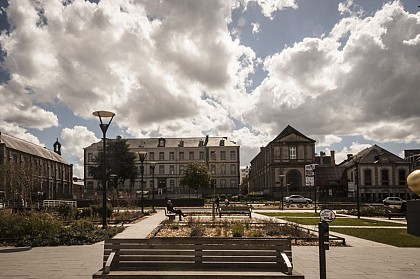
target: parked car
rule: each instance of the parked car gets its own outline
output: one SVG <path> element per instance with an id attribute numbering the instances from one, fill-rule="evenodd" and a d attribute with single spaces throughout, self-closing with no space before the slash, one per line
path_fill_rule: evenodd
<path id="1" fill-rule="evenodd" d="M 384 205 L 401 205 L 406 201 L 398 197 L 388 197 L 384 199 L 383 202 Z"/>
<path id="2" fill-rule="evenodd" d="M 312 203 L 312 200 L 308 198 L 306 198 L 300 195 L 292 195 L 288 197 L 286 197 L 284 198 L 284 202 L 292 204 L 293 203 L 304 203 L 309 204 L 307 203 Z"/>

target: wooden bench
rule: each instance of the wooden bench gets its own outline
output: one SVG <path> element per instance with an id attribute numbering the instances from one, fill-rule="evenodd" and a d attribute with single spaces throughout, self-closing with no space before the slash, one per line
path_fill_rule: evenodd
<path id="1" fill-rule="evenodd" d="M 173 212 L 169 212 L 165 207 L 164 211 L 165 209 L 165 214 L 169 219 L 170 221 L 174 221 L 175 219 L 176 214 Z"/>
<path id="2" fill-rule="evenodd" d="M 293 270 L 291 243 L 291 239 L 249 238 L 188 238 L 180 237 L 175 238 L 127 239 L 110 239 L 105 241 L 103 263 L 103 268 L 92 276 L 95 278 L 188 278 L 221 278 L 225 279 L 266 278 L 282 278 L 286 277 L 303 278 L 305 277 Z"/>
<path id="3" fill-rule="evenodd" d="M 389 209 L 387 209 L 387 211 L 388 219 L 391 220 L 391 217 L 406 217 L 406 212 L 403 212 L 401 209 L 397 211 Z"/>
<path id="4" fill-rule="evenodd" d="M 218 209 L 219 214 L 219 218 L 221 218 L 223 214 L 227 214 L 229 215 L 234 214 L 241 215 L 239 214 L 249 215 L 250 219 L 252 210 L 251 207 L 247 206 L 220 206 Z"/>

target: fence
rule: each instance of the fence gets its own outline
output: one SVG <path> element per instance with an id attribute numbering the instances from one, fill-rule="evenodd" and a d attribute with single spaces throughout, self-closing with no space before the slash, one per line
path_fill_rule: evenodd
<path id="1" fill-rule="evenodd" d="M 68 204 L 72 206 L 73 207 L 77 207 L 77 201 L 73 201 L 59 200 L 44 200 L 43 202 L 43 206 L 44 208 L 49 207 L 58 207 L 62 204 Z"/>

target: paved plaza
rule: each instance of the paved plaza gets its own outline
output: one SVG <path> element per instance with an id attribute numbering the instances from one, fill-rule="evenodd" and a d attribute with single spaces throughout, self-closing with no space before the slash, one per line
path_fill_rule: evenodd
<path id="1" fill-rule="evenodd" d="M 26 248 L 0 247 L 0 278 L 32 278 L 36 279 L 57 278 L 69 278 L 85 279 L 92 278 L 92 274 L 99 270 L 102 264 L 103 242 L 90 245 L 76 246 L 42 247 Z M 360 239 L 353 237 L 345 236 L 348 247 L 332 247 L 326 252 L 327 260 L 327 278 L 335 279 L 366 278 L 390 278 L 420 278 L 420 248 L 400 248 Z M 309 279 L 319 278 L 318 246 L 293 246 L 293 259 L 294 269 Z M 121 233 L 115 237 L 121 238 L 144 238 L 156 228 L 158 224 L 166 218 L 162 209 L 156 214 L 146 217 L 139 222 L 130 225 Z M 254 217 L 266 218 L 261 215 L 254 213 Z"/>

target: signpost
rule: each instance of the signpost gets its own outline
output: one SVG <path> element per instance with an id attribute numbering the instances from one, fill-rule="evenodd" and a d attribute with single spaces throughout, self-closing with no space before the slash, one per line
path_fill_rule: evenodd
<path id="1" fill-rule="evenodd" d="M 320 279 L 326 279 L 326 256 L 325 251 L 330 249 L 329 248 L 329 226 L 328 222 L 332 222 L 335 218 L 336 216 L 334 212 L 332 210 L 328 209 L 323 209 L 320 213 L 320 221 L 318 225 L 319 247 L 319 259 L 320 275 Z"/>

